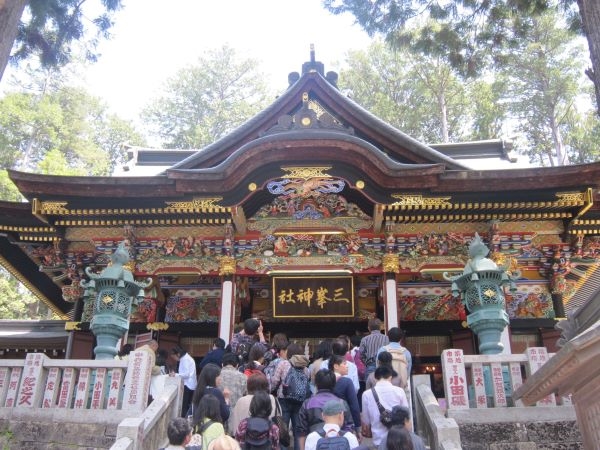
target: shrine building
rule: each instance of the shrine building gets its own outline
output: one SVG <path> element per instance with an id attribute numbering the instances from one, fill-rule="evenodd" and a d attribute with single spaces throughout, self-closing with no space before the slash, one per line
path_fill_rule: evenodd
<path id="1" fill-rule="evenodd" d="M 168 349 L 173 342 L 185 345 L 193 356 L 201 357 L 217 335 L 228 341 L 236 325 L 248 317 L 260 317 L 268 333 L 285 332 L 292 341 L 314 345 L 322 338 L 366 332 L 368 318 L 379 317 L 387 329 L 397 325 L 406 331 L 405 344 L 413 354 L 413 373 L 440 373 L 440 355 L 445 348 L 459 348 L 470 354 L 477 353 L 476 337 L 465 324 L 466 311 L 444 276 L 461 273 L 467 261 L 469 241 L 478 233 L 490 249 L 490 258 L 517 276 L 516 292 L 506 293 L 506 310 L 510 319 L 506 345 L 515 354 L 530 346 L 546 346 L 552 352 L 559 333 L 554 329 L 555 321 L 587 300 L 599 286 L 600 228 L 600 163 L 559 167 L 481 170 L 472 169 L 468 161 L 480 157 L 506 158 L 506 145 L 501 140 L 426 146 L 369 113 L 337 88 L 337 74 L 325 70 L 312 56 L 299 73 L 291 73 L 289 87 L 269 107 L 221 139 L 201 149 L 191 151 L 133 148 L 129 171 L 120 176 L 100 177 L 55 176 L 9 171 L 9 175 L 28 202 L 0 202 L 0 263 L 64 320 L 70 348 L 37 348 L 67 357 L 91 357 L 94 338 L 89 329 L 93 309 L 80 284 L 86 267 L 100 273 L 121 241 L 128 243 L 131 269 L 137 279 L 153 279 L 142 302 L 132 308 L 128 340 L 152 332 Z M 12 340 L 0 339 L 3 357 L 15 358 L 31 350 L 17 336 Z M 142 168 L 155 168 L 156 175 L 135 175 Z"/>

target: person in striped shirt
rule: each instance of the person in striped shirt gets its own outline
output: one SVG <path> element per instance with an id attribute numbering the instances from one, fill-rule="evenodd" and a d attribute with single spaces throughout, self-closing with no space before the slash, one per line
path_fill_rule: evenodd
<path id="1" fill-rule="evenodd" d="M 376 367 L 376 359 L 378 351 L 381 347 L 389 344 L 389 338 L 380 331 L 382 323 L 378 318 L 369 319 L 368 328 L 370 333 L 362 338 L 359 349 L 361 358 L 366 367 L 366 377 L 368 377 L 370 373 L 374 372 Z"/>

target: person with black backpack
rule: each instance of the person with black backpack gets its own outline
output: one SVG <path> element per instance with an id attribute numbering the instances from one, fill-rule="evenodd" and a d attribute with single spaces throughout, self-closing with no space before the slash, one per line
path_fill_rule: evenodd
<path id="1" fill-rule="evenodd" d="M 344 403 L 340 400 L 329 400 L 322 406 L 322 415 L 324 422 L 320 429 L 312 432 L 307 436 L 305 443 L 304 450 L 350 450 L 359 446 L 358 440 L 354 433 L 347 431 L 342 431 L 341 428 L 344 422 Z"/>
<path id="2" fill-rule="evenodd" d="M 235 439 L 240 443 L 242 450 L 279 450 L 279 428 L 269 418 L 272 412 L 272 405 L 270 395 L 264 391 L 257 391 L 254 394 L 250 403 L 250 417 L 243 419 L 240 423 L 235 433 Z"/>
<path id="3" fill-rule="evenodd" d="M 294 448 L 303 449 L 307 436 L 312 432 L 322 428 L 324 421 L 322 414 L 322 410 L 327 401 L 334 400 L 342 402 L 344 406 L 344 421 L 342 426 L 342 430 L 352 432 L 354 431 L 354 422 L 351 415 L 350 410 L 346 402 L 335 395 L 333 391 L 336 383 L 336 377 L 333 371 L 323 369 L 317 372 L 315 376 L 315 382 L 318 392 L 304 402 L 300 410 L 298 424 L 296 431 L 298 435 L 299 446 Z"/>
<path id="4" fill-rule="evenodd" d="M 252 345 L 258 342 L 262 343 L 264 347 L 263 353 L 266 351 L 268 346 L 263 333 L 262 321 L 255 318 L 249 318 L 244 321 L 243 330 L 233 335 L 229 344 L 226 348 L 226 351 L 230 351 L 240 357 L 240 364 L 246 363 L 248 359 L 248 354 Z"/>
<path id="5" fill-rule="evenodd" d="M 308 359 L 304 354 L 304 349 L 298 344 L 293 343 L 288 345 L 286 352 L 279 352 L 283 357 L 277 366 L 271 378 L 272 389 L 276 394 L 282 410 L 282 416 L 285 423 L 289 425 L 291 420 L 291 429 L 294 436 L 294 448 L 299 449 L 297 428 L 299 413 L 301 407 L 304 400 L 310 396 L 310 377 L 308 369 Z"/>

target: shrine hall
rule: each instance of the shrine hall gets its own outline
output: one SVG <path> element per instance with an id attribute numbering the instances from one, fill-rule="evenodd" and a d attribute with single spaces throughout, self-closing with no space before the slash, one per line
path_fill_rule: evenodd
<path id="1" fill-rule="evenodd" d="M 322 338 L 366 333 L 368 318 L 380 317 L 386 329 L 399 325 L 406 333 L 405 344 L 413 354 L 413 373 L 440 373 L 440 354 L 449 347 L 477 354 L 477 338 L 467 325 L 465 306 L 453 294 L 447 277 L 461 273 L 468 259 L 468 245 L 477 233 L 490 249 L 490 258 L 516 278 L 516 291 L 506 293 L 506 311 L 510 320 L 505 344 L 514 354 L 532 346 L 544 346 L 553 351 L 558 335 L 554 323 L 588 299 L 599 285 L 600 229 L 600 163 L 555 167 L 509 168 L 509 143 L 501 140 L 432 145 L 417 141 L 367 111 L 338 89 L 337 76 L 313 58 L 289 77 L 289 87 L 270 106 L 222 138 L 199 150 L 131 148 L 126 172 L 107 177 L 58 176 L 8 171 L 26 202 L 0 202 L 0 264 L 44 302 L 64 321 L 61 338 L 30 342 L 36 331 L 34 324 L 28 335 L 0 336 L 1 358 L 15 358 L 35 349 L 56 357 L 91 358 L 95 339 L 88 327 L 93 318 L 92 299 L 85 295 L 86 270 L 99 273 L 108 266 L 116 246 L 125 241 L 130 257 L 128 267 L 137 280 L 151 280 L 140 301 L 131 307 L 128 331 L 122 340 L 132 342 L 152 334 L 166 349 L 179 342 L 198 358 L 208 351 L 215 336 L 228 340 L 238 325 L 249 317 L 261 318 L 267 333 L 285 332 L 292 341 L 313 346 Z M 471 163 L 481 157 L 505 162 L 490 170 L 473 169 Z"/>

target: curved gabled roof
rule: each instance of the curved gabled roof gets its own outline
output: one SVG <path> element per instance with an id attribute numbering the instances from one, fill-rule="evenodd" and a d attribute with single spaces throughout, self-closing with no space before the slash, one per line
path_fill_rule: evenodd
<path id="1" fill-rule="evenodd" d="M 242 147 L 259 137 L 277 124 L 281 116 L 292 115 L 303 105 L 303 94 L 307 93 L 310 99 L 318 100 L 320 106 L 333 116 L 334 120 L 343 126 L 353 128 L 355 136 L 360 136 L 363 141 L 385 153 L 393 160 L 407 164 L 443 164 L 449 169 L 469 169 L 468 167 L 416 140 L 378 118 L 344 95 L 317 71 L 306 73 L 267 108 L 227 135 L 202 149 L 167 170 L 186 170 L 207 168 L 216 166 Z M 305 137 L 301 133 L 293 137 L 301 141 Z"/>

